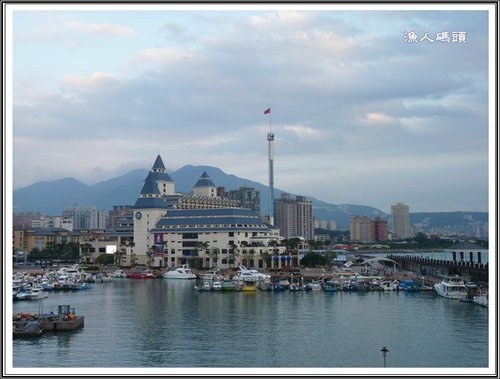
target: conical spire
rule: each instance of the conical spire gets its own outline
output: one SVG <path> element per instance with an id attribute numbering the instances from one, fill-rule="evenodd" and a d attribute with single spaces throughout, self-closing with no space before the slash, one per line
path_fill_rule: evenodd
<path id="1" fill-rule="evenodd" d="M 162 159 L 160 155 L 158 155 L 153 165 L 152 170 L 153 171 L 159 171 L 163 172 L 165 171 L 165 167 L 163 163 Z"/>
<path id="2" fill-rule="evenodd" d="M 215 187 L 215 185 L 207 173 L 204 171 L 200 178 L 196 183 L 194 187 Z"/>

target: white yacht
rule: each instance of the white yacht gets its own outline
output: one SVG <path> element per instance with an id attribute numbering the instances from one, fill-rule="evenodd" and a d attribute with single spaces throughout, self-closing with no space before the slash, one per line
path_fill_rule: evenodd
<path id="1" fill-rule="evenodd" d="M 117 270 L 115 270 L 111 275 L 112 278 L 126 278 L 126 274 L 123 270 L 119 269 Z"/>
<path id="2" fill-rule="evenodd" d="M 28 289 L 24 291 L 19 292 L 17 295 L 17 299 L 20 300 L 36 300 L 43 299 L 48 297 L 47 293 L 43 291 L 43 288 L 39 287 L 34 287 Z"/>
<path id="3" fill-rule="evenodd" d="M 181 266 L 169 271 L 162 274 L 162 277 L 166 279 L 196 279 L 196 276 L 192 271 L 187 264 Z"/>
<path id="4" fill-rule="evenodd" d="M 224 279 L 224 277 L 221 273 L 219 269 L 214 269 L 209 271 L 208 271 L 200 276 L 200 279 L 205 280 L 217 280 L 219 281 Z"/>
<path id="5" fill-rule="evenodd" d="M 463 278 L 459 276 L 446 276 L 441 282 L 434 284 L 434 288 L 437 294 L 446 298 L 453 299 L 463 299 L 467 298 L 467 288 Z"/>
<path id="6" fill-rule="evenodd" d="M 237 275 L 233 276 L 232 280 L 243 281 L 269 281 L 271 280 L 271 276 L 267 274 L 263 273 L 260 272 L 254 269 L 248 269 L 244 266 L 239 265 L 239 269 Z"/>

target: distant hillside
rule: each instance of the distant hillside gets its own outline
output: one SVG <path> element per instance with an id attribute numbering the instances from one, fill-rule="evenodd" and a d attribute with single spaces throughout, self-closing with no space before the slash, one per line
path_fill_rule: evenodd
<path id="1" fill-rule="evenodd" d="M 90 186 L 84 184 L 73 178 L 68 178 L 52 181 L 40 182 L 14 190 L 13 197 L 14 212 L 28 211 L 45 213 L 51 215 L 60 215 L 64 209 L 77 204 L 82 207 L 93 205 L 104 210 L 109 210 L 115 205 L 134 205 L 149 171 L 145 169 L 137 169 L 123 175 Z M 176 192 L 187 193 L 191 191 L 193 187 L 205 170 L 217 186 L 225 187 L 226 191 L 237 189 L 241 186 L 252 187 L 261 192 L 261 213 L 266 215 L 268 208 L 267 186 L 257 182 L 226 173 L 216 167 L 187 165 L 174 172 L 169 173 L 176 185 Z M 368 217 L 372 219 L 379 215 L 382 219 L 388 220 L 390 216 L 372 206 L 348 204 L 331 204 L 312 197 L 307 197 L 313 202 L 313 212 L 316 219 L 321 220 L 335 220 L 339 229 L 348 228 L 350 216 L 355 214 Z M 437 212 L 435 213 L 411 213 L 409 222 L 436 227 L 451 225 L 466 225 L 476 222 L 487 222 L 488 212 Z M 275 189 L 274 197 L 279 198 L 283 190 Z M 298 195 L 309 196 L 302 193 Z"/>
<path id="2" fill-rule="evenodd" d="M 464 227 L 474 223 L 488 223 L 488 212 L 426 212 L 418 213 L 410 213 L 410 224 L 418 224 L 428 228 L 442 228 L 451 225 L 458 227 Z"/>

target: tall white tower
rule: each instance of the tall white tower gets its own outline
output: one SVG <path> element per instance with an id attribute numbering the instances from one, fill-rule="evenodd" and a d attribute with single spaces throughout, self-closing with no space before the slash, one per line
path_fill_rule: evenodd
<path id="1" fill-rule="evenodd" d="M 274 210 L 273 212 L 274 204 L 274 176 L 273 172 L 274 140 L 274 134 L 271 129 L 271 108 L 266 109 L 263 114 L 269 114 L 269 118 L 270 130 L 267 136 L 268 145 L 269 173 L 269 184 L 268 188 L 269 194 L 269 223 L 274 226 Z"/>

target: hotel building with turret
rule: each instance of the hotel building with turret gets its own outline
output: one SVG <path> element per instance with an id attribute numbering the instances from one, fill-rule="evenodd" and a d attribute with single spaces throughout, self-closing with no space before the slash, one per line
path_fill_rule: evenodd
<path id="1" fill-rule="evenodd" d="M 217 188 L 206 172 L 203 172 L 190 194 L 175 193 L 175 184 L 166 170 L 159 154 L 144 182 L 143 187 L 134 206 L 134 227 L 133 240 L 125 244 L 127 253 L 122 261 L 122 265 L 146 264 L 153 267 L 174 267 L 184 264 L 207 268 L 211 267 L 228 268 L 242 264 L 249 267 L 266 268 L 270 256 L 283 254 L 285 247 L 275 245 L 279 244 L 279 229 L 262 221 L 258 213 L 246 208 L 240 208 L 239 201 L 217 196 Z"/>

